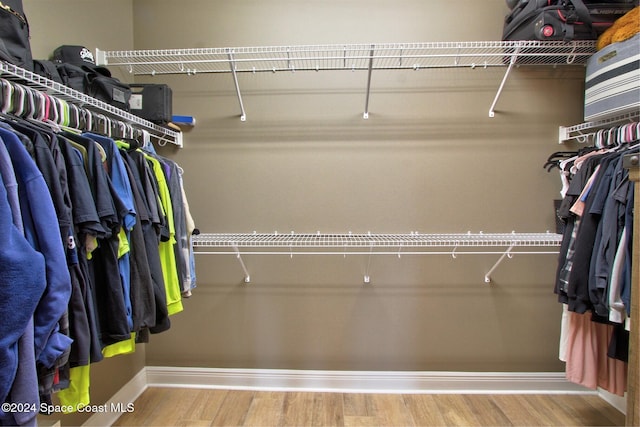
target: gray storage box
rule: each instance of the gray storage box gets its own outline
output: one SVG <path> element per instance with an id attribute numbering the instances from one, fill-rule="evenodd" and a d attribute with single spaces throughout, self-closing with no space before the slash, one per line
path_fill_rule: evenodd
<path id="1" fill-rule="evenodd" d="M 640 109 L 640 33 L 625 41 L 611 44 L 593 55 L 587 60 L 585 87 L 585 98 L 584 117 L 585 121 L 591 121 L 608 118 Z"/>

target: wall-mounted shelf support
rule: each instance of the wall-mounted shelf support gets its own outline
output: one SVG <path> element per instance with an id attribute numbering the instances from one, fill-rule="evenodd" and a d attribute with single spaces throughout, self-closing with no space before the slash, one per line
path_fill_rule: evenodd
<path id="1" fill-rule="evenodd" d="M 244 273 L 244 282 L 246 283 L 250 283 L 250 275 L 246 266 L 243 260 L 240 252 L 237 246 L 233 246 L 234 252 L 235 250 L 235 255 L 240 264 L 242 269 Z"/>
<path id="2" fill-rule="evenodd" d="M 510 58 L 509 63 L 502 80 L 500 84 L 495 97 L 490 107 L 489 112 L 489 117 L 493 118 L 495 115 L 495 107 L 501 94 L 506 83 L 508 77 L 513 67 L 517 60 L 519 51 L 520 51 L 520 46 L 517 46 Z"/>
<path id="3" fill-rule="evenodd" d="M 371 279 L 370 273 L 371 261 L 374 255 L 392 255 L 398 257 L 412 255 L 447 255 L 457 259 L 460 255 L 500 255 L 499 259 L 484 276 L 484 282 L 489 284 L 493 273 L 506 257 L 511 258 L 515 255 L 557 255 L 562 239 L 562 235 L 548 232 L 544 233 L 511 233 L 489 234 L 482 233 L 450 234 L 422 234 L 415 232 L 407 234 L 351 234 L 297 234 L 293 232 L 289 234 L 262 234 L 253 232 L 248 234 L 202 233 L 192 237 L 195 255 L 216 255 L 233 254 L 239 261 L 245 274 L 245 283 L 249 283 L 250 277 L 240 253 L 240 248 L 244 249 L 241 255 L 315 255 L 360 255 L 368 257 L 364 275 L 364 283 L 370 283 Z"/>
<path id="4" fill-rule="evenodd" d="M 586 61 L 595 51 L 595 40 L 579 40 L 570 42 L 525 40 L 518 41 L 435 42 L 283 46 L 274 46 L 123 51 L 96 51 L 98 65 L 122 67 L 136 75 L 183 74 L 188 70 L 188 74 L 217 73 L 233 73 L 237 91 L 237 73 L 247 73 L 289 71 L 322 71 L 326 70 L 367 71 L 367 85 L 364 118 L 368 119 L 372 72 L 376 70 L 417 70 L 448 68 L 465 68 L 469 69 L 497 67 L 508 67 L 488 115 L 493 118 L 495 106 L 514 65 L 584 65 Z M 246 116 L 242 107 L 241 119 Z"/>
<path id="5" fill-rule="evenodd" d="M 374 46 L 376 45 L 371 45 L 370 55 L 368 69 L 367 83 L 366 94 L 365 107 L 363 115 L 364 120 L 369 118 L 369 103 L 371 83 L 372 73 L 373 69 L 374 51 Z"/>
<path id="6" fill-rule="evenodd" d="M 241 121 L 246 121 L 246 114 L 239 85 L 237 76 L 236 65 L 233 55 L 233 51 L 229 50 L 228 56 L 230 69 L 232 73 L 233 79 L 238 100 L 241 112 L 241 116 L 240 117 Z"/>
<path id="7" fill-rule="evenodd" d="M 501 256 L 489 271 L 485 274 L 484 279 L 485 283 L 490 283 L 491 281 L 491 276 L 492 274 L 495 270 L 502 262 L 505 258 L 506 257 L 512 258 L 514 256 L 511 252 L 512 248 L 513 250 L 514 245 L 510 245 L 508 248 Z"/>
<path id="8" fill-rule="evenodd" d="M 371 265 L 371 261 L 373 253 L 373 245 L 370 249 L 366 267 L 364 277 L 364 283 L 369 285 L 370 281 L 370 273 L 369 275 Z"/>

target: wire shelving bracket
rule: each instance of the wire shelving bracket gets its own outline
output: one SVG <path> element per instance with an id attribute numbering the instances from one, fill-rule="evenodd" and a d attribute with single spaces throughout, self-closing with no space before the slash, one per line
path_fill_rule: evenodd
<path id="1" fill-rule="evenodd" d="M 571 140 L 576 140 L 579 142 L 585 142 L 596 134 L 599 129 L 607 128 L 620 123 L 636 121 L 640 118 L 640 110 L 639 110 L 596 121 L 591 121 L 567 127 L 561 126 L 559 128 L 559 144 L 562 144 Z"/>
<path id="2" fill-rule="evenodd" d="M 586 61 L 595 51 L 595 40 L 565 42 L 527 40 L 523 41 L 494 41 L 350 44 L 210 48 L 116 51 L 97 50 L 96 55 L 98 65 L 122 67 L 136 75 L 223 73 L 232 73 L 241 110 L 241 120 L 247 120 L 237 80 L 237 74 L 242 73 L 342 70 L 367 72 L 365 103 L 363 118 L 368 119 L 372 72 L 376 70 L 418 70 L 444 68 L 475 68 L 508 67 L 489 111 L 489 117 L 495 117 L 494 109 L 513 67 L 524 65 L 584 65 Z"/>
<path id="3" fill-rule="evenodd" d="M 490 283 L 492 274 L 505 258 L 510 259 L 515 255 L 529 255 L 558 254 L 563 235 L 548 232 L 542 233 L 500 233 L 424 234 L 413 232 L 406 234 L 380 234 L 364 233 L 328 234 L 270 233 L 203 233 L 193 237 L 194 252 L 198 255 L 234 255 L 239 261 L 245 275 L 245 283 L 250 283 L 250 275 L 243 260 L 242 255 L 319 255 L 340 255 L 345 256 L 362 255 L 368 257 L 363 283 L 370 283 L 370 270 L 371 260 L 374 255 L 392 255 L 400 257 L 404 255 L 448 255 L 456 258 L 461 255 L 500 255 L 499 259 L 484 276 L 484 283 Z"/>
<path id="4" fill-rule="evenodd" d="M 43 92 L 55 97 L 66 101 L 79 107 L 89 109 L 94 112 L 102 113 L 110 117 L 135 126 L 140 129 L 148 132 L 152 136 L 162 143 L 170 143 L 182 147 L 183 143 L 181 133 L 165 128 L 85 94 L 9 63 L 0 60 L 0 76 L 6 79 Z"/>

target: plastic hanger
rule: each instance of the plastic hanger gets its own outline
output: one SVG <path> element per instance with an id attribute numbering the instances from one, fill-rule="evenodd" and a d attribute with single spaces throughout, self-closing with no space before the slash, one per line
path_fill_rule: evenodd
<path id="1" fill-rule="evenodd" d="M 24 110 L 24 105 L 25 93 L 24 88 L 20 85 L 16 85 L 14 89 L 14 94 L 16 98 L 13 103 L 14 108 L 13 111 L 14 115 L 21 116 Z"/>
<path id="2" fill-rule="evenodd" d="M 12 104 L 13 96 L 13 86 L 6 80 L 2 79 L 2 94 L 3 100 L 1 110 L 2 114 L 7 114 L 11 108 Z"/>
<path id="3" fill-rule="evenodd" d="M 544 170 L 545 169 L 549 172 L 556 167 L 560 168 L 560 161 L 574 157 L 579 153 L 576 151 L 557 151 L 549 156 L 546 162 L 543 166 Z"/>

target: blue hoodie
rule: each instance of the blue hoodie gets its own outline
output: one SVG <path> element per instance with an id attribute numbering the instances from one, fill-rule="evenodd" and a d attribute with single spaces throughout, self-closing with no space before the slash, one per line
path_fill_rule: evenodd
<path id="1" fill-rule="evenodd" d="M 34 313 L 34 339 L 36 360 L 49 368 L 55 361 L 70 345 L 72 340 L 58 331 L 58 322 L 67 309 L 71 291 L 71 281 L 67 265 L 65 252 L 60 238 L 59 225 L 51 197 L 43 177 L 29 153 L 14 133 L 0 126 L 0 137 L 4 143 L 11 158 L 17 178 L 21 210 L 26 238 L 32 246 L 44 256 L 46 271 L 46 287 Z"/>
<path id="2" fill-rule="evenodd" d="M 25 332 L 27 326 L 31 320 L 37 305 L 46 286 L 44 257 L 31 246 L 24 236 L 13 223 L 11 209 L 8 202 L 5 186 L 0 173 L 0 235 L 3 239 L 3 243 L 0 247 L 0 312 L 4 316 L 0 326 L 0 391 L 0 401 L 4 403 L 13 384 L 17 369 L 18 359 L 18 341 Z M 5 415 L 0 410 L 0 419 Z"/>

